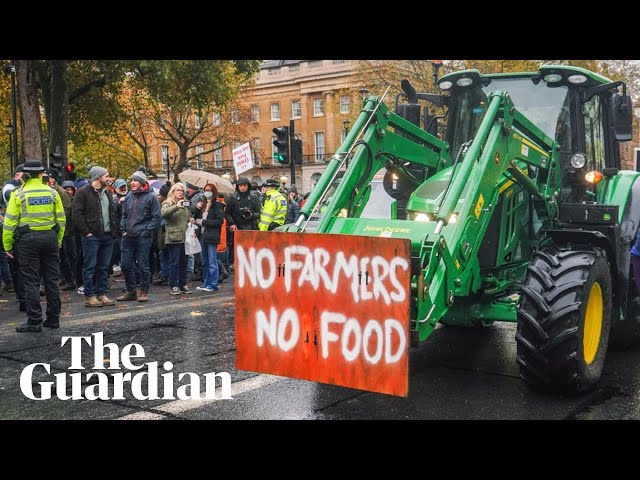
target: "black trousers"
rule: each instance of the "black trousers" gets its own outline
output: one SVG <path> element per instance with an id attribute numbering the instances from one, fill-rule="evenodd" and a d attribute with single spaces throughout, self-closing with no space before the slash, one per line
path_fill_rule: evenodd
<path id="1" fill-rule="evenodd" d="M 19 248 L 17 239 L 14 243 L 14 251 L 13 249 L 14 258 L 9 258 L 9 263 L 16 297 L 19 301 L 21 305 L 26 305 L 23 277 L 22 276 L 19 265 L 18 254 Z"/>
<path id="2" fill-rule="evenodd" d="M 27 311 L 27 322 L 32 325 L 38 325 L 42 323 L 42 309 L 40 305 L 40 285 L 42 277 L 45 289 L 47 302 L 46 316 L 48 322 L 55 323 L 59 322 L 61 307 L 58 284 L 59 280 L 59 251 L 57 235 L 53 229 L 46 231 L 32 231 L 21 236 L 16 246 L 18 253 L 18 259 L 23 279 Z"/>

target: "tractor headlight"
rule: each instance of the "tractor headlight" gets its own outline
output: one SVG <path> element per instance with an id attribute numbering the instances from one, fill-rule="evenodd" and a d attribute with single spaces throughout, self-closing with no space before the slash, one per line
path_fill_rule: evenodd
<path id="1" fill-rule="evenodd" d="M 456 82 L 456 84 L 460 87 L 465 87 L 469 86 L 473 83 L 473 79 L 468 77 L 460 77 Z"/>
<path id="2" fill-rule="evenodd" d="M 443 90 L 447 90 L 451 89 L 452 85 L 453 85 L 451 81 L 445 80 L 443 81 L 442 81 L 438 84 L 439 88 Z"/>
<path id="3" fill-rule="evenodd" d="M 586 165 L 587 161 L 587 159 L 585 155 L 581 153 L 577 153 L 572 156 L 572 157 L 570 162 L 573 168 L 577 169 L 581 169 L 582 168 Z"/>
<path id="4" fill-rule="evenodd" d="M 543 80 L 548 83 L 553 83 L 558 82 L 562 80 L 562 75 L 556 73 L 552 73 L 545 76 L 544 76 Z"/>
<path id="5" fill-rule="evenodd" d="M 581 84 L 587 81 L 587 77 L 585 75 L 579 74 L 575 74 L 568 77 L 568 81 L 573 84 Z"/>
<path id="6" fill-rule="evenodd" d="M 429 215 L 424 213 L 419 213 L 415 215 L 414 220 L 417 221 L 423 222 L 427 222 L 431 221 L 431 219 Z"/>

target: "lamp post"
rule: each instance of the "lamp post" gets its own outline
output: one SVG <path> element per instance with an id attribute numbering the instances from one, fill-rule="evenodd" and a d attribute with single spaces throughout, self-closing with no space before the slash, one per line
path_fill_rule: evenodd
<path id="1" fill-rule="evenodd" d="M 6 129 L 7 132 L 9 137 L 9 146 L 8 155 L 11 163 L 11 167 L 12 172 L 15 168 L 13 165 L 13 136 L 14 128 L 12 123 L 11 122 L 7 124 Z"/>
<path id="2" fill-rule="evenodd" d="M 348 118 L 344 118 L 343 123 L 342 121 L 344 128 L 344 140 L 342 141 L 346 140 L 347 135 L 349 130 L 350 122 Z M 346 167 L 347 169 L 349 165 L 348 161 L 348 158 L 347 156 L 346 163 Z"/>
<path id="3" fill-rule="evenodd" d="M 361 89 L 358 91 L 360 92 L 362 96 L 362 100 L 363 104 L 363 106 L 366 99 L 366 95 L 370 92 L 369 91 L 364 84 Z"/>
<path id="4" fill-rule="evenodd" d="M 11 125 L 10 141 L 11 139 L 11 169 L 14 170 L 18 163 L 17 125 L 17 111 L 16 88 L 16 71 L 14 63 L 10 63 L 6 68 L 6 71 L 11 75 L 11 98 L 12 118 L 11 123 L 6 127 L 8 132 Z"/>
<path id="5" fill-rule="evenodd" d="M 283 187 L 285 186 L 288 179 L 289 178 L 285 175 L 281 175 L 280 177 L 280 181 L 281 181 Z"/>

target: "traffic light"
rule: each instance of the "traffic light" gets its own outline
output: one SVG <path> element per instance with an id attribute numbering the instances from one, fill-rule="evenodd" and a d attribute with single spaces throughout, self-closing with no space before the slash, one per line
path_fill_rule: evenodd
<path id="1" fill-rule="evenodd" d="M 63 169 L 62 168 L 62 155 L 58 153 L 51 153 L 49 156 L 49 169 L 54 170 L 57 174 L 58 178 L 60 178 Z"/>
<path id="2" fill-rule="evenodd" d="M 277 127 L 272 130 L 277 138 L 273 141 L 273 145 L 277 147 L 278 151 L 273 154 L 273 158 L 280 164 L 289 164 L 289 129 L 286 125 L 281 127 Z"/>
<path id="3" fill-rule="evenodd" d="M 65 167 L 65 171 L 64 178 L 66 180 L 75 181 L 76 179 L 75 167 L 73 163 L 67 163 Z"/>
<path id="4" fill-rule="evenodd" d="M 303 149 L 302 140 L 300 139 L 294 139 L 292 143 L 292 158 L 295 164 L 298 165 L 302 165 L 303 161 L 302 153 Z"/>

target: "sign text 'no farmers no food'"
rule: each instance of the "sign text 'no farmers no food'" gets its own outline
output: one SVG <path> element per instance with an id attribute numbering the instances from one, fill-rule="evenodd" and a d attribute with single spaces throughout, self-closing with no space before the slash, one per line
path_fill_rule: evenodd
<path id="1" fill-rule="evenodd" d="M 409 328 L 410 240 L 360 236 L 299 233 L 239 231 L 235 235 L 235 259 L 237 368 L 321 382 L 405 397 L 408 393 L 408 332 Z"/>

